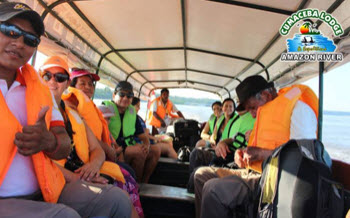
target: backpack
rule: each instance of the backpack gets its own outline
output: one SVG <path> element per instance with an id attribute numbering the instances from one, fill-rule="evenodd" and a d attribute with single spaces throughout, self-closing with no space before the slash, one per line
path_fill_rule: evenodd
<path id="1" fill-rule="evenodd" d="M 179 119 L 174 122 L 174 127 L 175 137 L 181 144 L 181 146 L 189 146 L 190 148 L 194 148 L 197 141 L 200 140 L 200 129 L 199 124 L 196 120 L 186 119 Z"/>
<path id="2" fill-rule="evenodd" d="M 188 162 L 189 160 L 190 154 L 191 152 L 189 147 L 188 146 L 184 146 L 179 149 L 177 155 L 178 153 L 178 160 L 182 162 Z"/>
<path id="3" fill-rule="evenodd" d="M 321 142 L 317 140 L 290 140 L 289 142 L 275 149 L 273 153 L 263 164 L 263 172 L 259 186 L 259 193 L 260 193 L 257 217 L 264 218 L 274 218 L 278 217 L 289 218 L 293 217 L 298 218 L 337 218 L 343 217 L 344 209 L 344 190 L 341 184 L 332 181 L 331 170 L 327 164 L 329 161 L 324 159 L 324 148 Z"/>

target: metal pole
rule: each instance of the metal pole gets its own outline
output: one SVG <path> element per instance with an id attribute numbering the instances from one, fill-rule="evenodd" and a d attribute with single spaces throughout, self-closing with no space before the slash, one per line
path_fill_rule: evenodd
<path id="1" fill-rule="evenodd" d="M 319 101 L 318 118 L 318 138 L 321 142 L 322 140 L 322 134 L 323 116 L 323 78 L 324 66 L 324 62 L 319 62 Z"/>

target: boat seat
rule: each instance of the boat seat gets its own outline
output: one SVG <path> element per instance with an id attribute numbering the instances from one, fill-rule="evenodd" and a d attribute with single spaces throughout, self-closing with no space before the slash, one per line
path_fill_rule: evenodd
<path id="1" fill-rule="evenodd" d="M 194 194 L 188 193 L 185 188 L 174 187 L 161 185 L 147 184 L 140 184 L 140 189 L 139 193 L 142 205 L 146 218 L 149 217 L 155 218 L 160 217 L 178 217 L 184 218 L 191 217 L 191 218 L 195 216 Z"/>
<path id="2" fill-rule="evenodd" d="M 186 187 L 189 177 L 189 162 L 183 162 L 170 158 L 165 157 L 161 157 L 159 160 L 157 165 L 155 169 L 150 178 L 149 183 L 152 184 L 166 185 L 180 187 Z"/>
<path id="3" fill-rule="evenodd" d="M 337 160 L 332 159 L 332 173 L 333 177 L 337 182 L 342 183 L 345 189 L 350 190 L 350 178 L 349 176 L 345 176 L 349 171 L 350 173 L 350 164 Z"/>
<path id="4" fill-rule="evenodd" d="M 344 213 L 346 213 L 350 208 L 350 177 L 346 175 L 349 171 L 350 173 L 350 164 L 337 160 L 332 159 L 332 171 L 333 179 L 338 182 L 342 184 L 343 184 L 345 190 L 344 193 L 344 209 L 345 209 Z"/>

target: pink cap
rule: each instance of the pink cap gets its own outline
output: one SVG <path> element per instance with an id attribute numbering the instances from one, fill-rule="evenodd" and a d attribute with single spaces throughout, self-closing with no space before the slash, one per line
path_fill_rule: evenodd
<path id="1" fill-rule="evenodd" d="M 91 73 L 88 71 L 84 69 L 74 69 L 76 70 L 72 70 L 70 76 L 71 81 L 74 78 L 80 77 L 88 75 L 92 78 L 93 81 L 99 81 L 100 79 L 100 77 L 96 74 Z"/>

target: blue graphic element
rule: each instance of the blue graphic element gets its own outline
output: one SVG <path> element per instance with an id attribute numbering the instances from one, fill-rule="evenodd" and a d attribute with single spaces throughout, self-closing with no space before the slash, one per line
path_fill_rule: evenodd
<path id="1" fill-rule="evenodd" d="M 287 39 L 287 48 L 288 52 L 334 52 L 336 48 L 333 41 L 322 35 L 303 34 L 295 34 L 293 39 Z"/>

